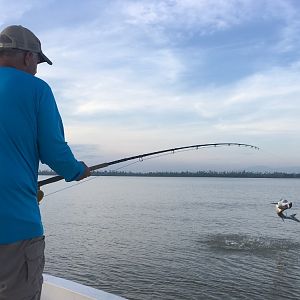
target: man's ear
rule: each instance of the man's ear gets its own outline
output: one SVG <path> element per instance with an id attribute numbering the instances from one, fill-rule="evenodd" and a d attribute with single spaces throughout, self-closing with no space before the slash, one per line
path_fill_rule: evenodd
<path id="1" fill-rule="evenodd" d="M 24 57 L 24 65 L 27 66 L 30 64 L 30 61 L 32 57 L 33 53 L 31 52 L 25 52 Z"/>

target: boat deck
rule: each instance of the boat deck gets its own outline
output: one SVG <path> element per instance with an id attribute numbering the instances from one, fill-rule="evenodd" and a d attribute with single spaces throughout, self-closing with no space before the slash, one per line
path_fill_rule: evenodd
<path id="1" fill-rule="evenodd" d="M 45 274 L 43 274 L 44 280 L 41 298 L 41 300 L 88 300 L 92 299 L 107 300 L 126 300 L 126 299 L 97 289 L 80 284 L 76 283 L 72 281 L 60 278 Z"/>

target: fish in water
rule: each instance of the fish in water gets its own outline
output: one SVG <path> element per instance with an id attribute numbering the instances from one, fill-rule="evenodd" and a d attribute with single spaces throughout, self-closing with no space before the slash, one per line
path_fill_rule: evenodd
<path id="1" fill-rule="evenodd" d="M 291 214 L 290 216 L 283 214 L 284 211 L 291 208 L 292 206 L 292 202 L 289 201 L 284 199 L 284 200 L 282 199 L 278 202 L 272 204 L 276 204 L 275 207 L 277 215 L 284 221 L 286 219 L 290 219 L 295 221 L 300 222 L 295 216 L 297 215 L 295 214 Z"/>

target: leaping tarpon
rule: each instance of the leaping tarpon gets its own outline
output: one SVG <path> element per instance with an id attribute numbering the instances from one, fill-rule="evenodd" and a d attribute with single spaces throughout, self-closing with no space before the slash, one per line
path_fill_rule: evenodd
<path id="1" fill-rule="evenodd" d="M 275 204 L 275 209 L 277 214 L 282 220 L 283 221 L 286 219 L 295 220 L 293 221 L 300 222 L 300 220 L 295 217 L 297 215 L 295 214 L 288 215 L 283 213 L 285 210 L 290 209 L 291 209 L 293 205 L 292 202 L 285 199 L 280 199 L 280 201 L 271 203 L 274 204 Z"/>

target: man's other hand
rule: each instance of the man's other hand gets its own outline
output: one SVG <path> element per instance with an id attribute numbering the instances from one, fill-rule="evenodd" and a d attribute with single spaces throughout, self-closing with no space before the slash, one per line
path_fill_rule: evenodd
<path id="1" fill-rule="evenodd" d="M 78 181 L 79 181 L 85 178 L 90 176 L 91 174 L 89 167 L 82 161 L 80 162 L 84 165 L 85 169 L 82 175 L 77 179 L 75 180 Z"/>

